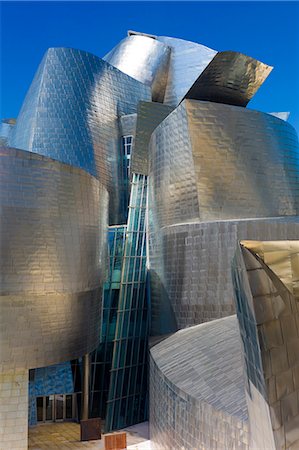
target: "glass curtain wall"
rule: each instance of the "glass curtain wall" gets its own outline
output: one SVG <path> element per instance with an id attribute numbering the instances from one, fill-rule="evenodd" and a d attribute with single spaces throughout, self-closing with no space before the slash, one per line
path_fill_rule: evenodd
<path id="1" fill-rule="evenodd" d="M 106 418 L 106 431 L 119 429 L 147 419 L 147 357 L 148 335 L 148 308 L 146 296 L 146 235 L 145 222 L 147 187 L 147 175 L 133 174 L 131 190 L 127 230 L 119 297 L 115 335 Z"/>
<path id="2" fill-rule="evenodd" d="M 91 407 L 90 416 L 104 418 L 106 413 L 106 406 L 109 388 L 111 367 L 117 315 L 122 266 L 125 241 L 126 225 L 109 227 L 108 233 L 109 253 L 109 280 L 105 283 L 103 293 L 103 315 L 101 337 L 101 341 L 99 346 L 91 355 L 91 385 L 90 405 Z"/>

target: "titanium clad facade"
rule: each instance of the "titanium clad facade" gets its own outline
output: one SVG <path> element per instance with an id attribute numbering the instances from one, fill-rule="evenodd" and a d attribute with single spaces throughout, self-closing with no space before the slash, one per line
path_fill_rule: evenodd
<path id="1" fill-rule="evenodd" d="M 299 206 L 299 162 L 298 139 L 295 131 L 291 125 L 271 115 L 234 106 L 198 101 L 186 100 L 153 131 L 150 147 L 150 209 L 156 223 L 161 227 L 196 220 L 204 221 L 297 215 Z"/>
<path id="2" fill-rule="evenodd" d="M 121 189 L 122 171 L 119 142 L 120 138 L 119 116 L 136 113 L 138 101 L 151 99 L 150 88 L 128 76 L 94 55 L 79 50 L 64 48 L 51 48 L 46 52 L 28 92 L 17 120 L 17 124 L 9 141 L 10 145 L 47 156 L 83 169 L 97 177 L 108 190 L 110 205 L 110 224 L 117 224 L 123 222 L 122 211 Z"/>
<path id="3" fill-rule="evenodd" d="M 149 160 L 149 255 L 152 311 L 151 334 L 165 334 L 187 326 L 233 314 L 234 310 L 233 294 L 229 267 L 236 247 L 236 241 L 246 235 L 250 239 L 287 239 L 296 238 L 299 225 L 298 213 L 299 191 L 299 157 L 297 136 L 293 128 L 286 123 L 272 116 L 238 107 L 206 102 L 185 100 L 153 132 L 150 144 Z"/>
<path id="4" fill-rule="evenodd" d="M 141 174 L 148 175 L 148 165 L 149 143 L 152 133 L 157 126 L 173 111 L 173 107 L 152 102 L 140 102 L 138 106 L 136 129 L 136 135 L 134 148 L 132 153 L 131 168 L 131 172 Z"/>
<path id="5" fill-rule="evenodd" d="M 196 43 L 176 38 L 162 36 L 158 36 L 157 40 L 170 47 L 171 51 L 167 84 L 164 99 L 164 103 L 174 107 L 178 106 L 199 76 L 218 52 L 203 45 Z"/>
<path id="6" fill-rule="evenodd" d="M 246 107 L 247 104 L 257 91 L 271 72 L 272 67 L 238 52 L 226 51 L 217 53 L 213 59 L 201 74 L 189 91 L 186 95 L 186 98 L 209 101 L 214 102 Z"/>
<path id="7" fill-rule="evenodd" d="M 170 48 L 166 45 L 151 37 L 139 34 L 133 34 L 124 39 L 103 58 L 106 61 L 126 74 L 150 87 L 152 92 L 152 100 L 156 102 L 163 102 L 167 82 L 170 53 Z"/>
<path id="8" fill-rule="evenodd" d="M 183 328 L 234 314 L 235 308 L 233 289 L 231 278 L 231 263 L 239 240 L 246 239 L 264 240 L 283 239 L 296 239 L 299 234 L 299 217 L 280 217 L 274 218 L 205 222 L 185 223 L 163 228 L 150 242 L 151 318 L 151 335 L 157 335 L 169 333 Z"/>
<path id="9" fill-rule="evenodd" d="M 106 189 L 93 177 L 84 171 L 33 153 L 9 148 L 1 148 L 1 232 L 3 237 L 1 244 L 1 271 L 2 275 L 0 309 L 1 329 L 1 368 L 4 372 L 11 368 L 36 368 L 73 359 L 87 353 L 97 346 L 100 337 L 101 287 L 106 270 L 106 233 L 108 210 L 108 195 Z"/>
<path id="10" fill-rule="evenodd" d="M 193 449 L 203 450 L 208 449 L 238 449 L 249 450 L 249 434 L 248 419 L 242 368 L 242 356 L 238 325 L 236 316 L 226 318 L 179 331 L 152 348 L 150 352 L 150 426 L 151 444 L 154 450 Z"/>
<path id="11" fill-rule="evenodd" d="M 233 266 L 233 274 L 236 298 L 236 305 L 245 358 L 246 394 L 251 431 L 251 448 L 296 449 L 299 445 L 299 406 L 298 402 L 299 386 L 299 340 L 298 333 L 299 315 L 298 302 L 299 294 L 298 290 L 299 268 L 298 264 L 299 256 L 299 241 L 288 240 L 271 242 L 241 241 L 240 245 L 237 250 Z"/>

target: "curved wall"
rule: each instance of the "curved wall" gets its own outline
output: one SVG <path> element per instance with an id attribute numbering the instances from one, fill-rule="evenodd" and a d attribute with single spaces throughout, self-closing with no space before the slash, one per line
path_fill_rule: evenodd
<path id="1" fill-rule="evenodd" d="M 186 223 L 163 228 L 158 235 L 150 236 L 150 266 L 151 294 L 151 312 L 152 316 L 151 329 L 151 335 L 166 334 L 190 326 L 234 314 L 235 308 L 232 282 L 231 277 L 231 263 L 239 240 L 246 239 L 260 240 L 289 239 L 296 239 L 299 234 L 299 216 L 295 217 L 284 217 L 244 220 Z"/>
<path id="2" fill-rule="evenodd" d="M 153 131 L 150 146 L 149 165 L 150 185 L 150 209 L 156 223 L 161 227 L 193 220 L 208 221 L 214 220 L 284 216 L 297 214 L 299 210 L 299 154 L 298 139 L 294 128 L 289 124 L 271 115 L 234 106 L 191 100 L 186 100 Z"/>
<path id="3" fill-rule="evenodd" d="M 50 48 L 46 53 L 39 67 L 25 99 L 14 129 L 9 140 L 9 145 L 38 153 L 81 168 L 100 179 L 101 183 L 107 188 L 110 194 L 110 224 L 122 223 L 121 207 L 122 203 L 120 196 L 122 174 L 119 120 L 120 116 L 136 113 L 139 100 L 151 100 L 150 88 L 121 72 L 106 62 L 95 56 L 83 51 L 67 48 Z"/>
<path id="4" fill-rule="evenodd" d="M 153 347 L 150 352 L 150 436 L 152 448 L 156 450 L 191 449 L 249 449 L 249 442 L 248 417 L 243 376 L 241 347 L 238 324 L 235 316 L 200 325 L 180 331 Z"/>
<path id="5" fill-rule="evenodd" d="M 205 46 L 197 43 L 181 39 L 162 36 L 158 36 L 157 40 L 170 47 L 171 51 L 169 66 L 169 71 L 166 90 L 165 92 L 164 103 L 175 107 L 179 104 L 200 75 L 218 52 Z"/>
<path id="6" fill-rule="evenodd" d="M 299 232 L 299 162 L 298 141 L 295 131 L 289 124 L 272 116 L 238 107 L 200 101 L 185 101 L 153 131 L 150 145 L 149 162 L 149 263 L 152 291 L 152 335 L 163 334 L 188 326 L 229 315 L 234 313 L 233 291 L 231 282 L 230 265 L 238 239 L 270 240 L 281 239 L 295 239 Z"/>
<path id="7" fill-rule="evenodd" d="M 158 102 L 163 102 L 167 82 L 170 53 L 170 48 L 157 40 L 143 35 L 131 35 L 122 40 L 119 44 L 108 53 L 103 59 L 112 65 L 133 78 L 151 87 L 152 91 L 152 100 Z"/>
<path id="8" fill-rule="evenodd" d="M 82 170 L 36 154 L 12 148 L 1 148 L 1 252 L 1 290 L 0 309 L 1 331 L 0 336 L 2 369 L 15 368 L 35 368 L 73 359 L 93 350 L 97 346 L 100 336 L 101 298 L 101 289 L 106 267 L 106 236 L 108 209 L 108 193 L 98 180 Z"/>

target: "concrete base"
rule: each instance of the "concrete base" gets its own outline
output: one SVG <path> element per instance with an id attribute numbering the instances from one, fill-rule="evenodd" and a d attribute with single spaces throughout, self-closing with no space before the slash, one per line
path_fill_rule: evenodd
<path id="1" fill-rule="evenodd" d="M 28 448 L 28 370 L 12 370 L 5 373 L 0 373 L 0 450 L 24 450 Z"/>

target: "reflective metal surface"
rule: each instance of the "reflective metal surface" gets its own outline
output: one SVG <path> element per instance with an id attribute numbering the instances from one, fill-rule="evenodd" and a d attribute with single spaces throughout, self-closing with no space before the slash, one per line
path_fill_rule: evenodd
<path id="1" fill-rule="evenodd" d="M 259 242 L 242 241 L 237 251 L 233 267 L 233 274 L 235 289 L 237 311 L 242 339 L 245 358 L 245 373 L 247 378 L 246 393 L 251 432 L 251 444 L 253 448 L 294 449 L 299 447 L 299 334 L 298 286 L 299 272 L 299 241 L 289 241 Z"/>
<path id="2" fill-rule="evenodd" d="M 151 87 L 152 91 L 152 100 L 158 102 L 163 102 L 167 80 L 170 54 L 170 48 L 166 45 L 148 36 L 138 35 L 131 35 L 122 40 L 119 44 L 106 55 L 102 58 L 111 64 L 115 67 L 139 81 Z"/>
<path id="3" fill-rule="evenodd" d="M 106 233 L 108 209 L 108 195 L 106 189 L 93 177 L 84 171 L 30 152 L 8 148 L 1 148 L 1 257 L 1 287 L 0 310 L 1 370 L 5 372 L 12 368 L 34 368 L 74 359 L 96 347 L 100 338 L 101 285 L 105 274 L 106 262 Z"/>
<path id="4" fill-rule="evenodd" d="M 298 181 L 299 167 L 298 139 L 295 131 L 291 125 L 271 115 L 238 107 L 194 100 L 186 100 L 153 131 L 150 147 L 150 165 L 149 169 L 150 181 L 150 208 L 158 227 L 194 220 L 207 221 L 222 219 L 232 219 L 295 215 L 299 212 L 299 185 Z"/>
<path id="5" fill-rule="evenodd" d="M 295 217 L 282 217 L 299 215 L 299 157 L 297 136 L 293 128 L 286 123 L 272 116 L 238 107 L 207 102 L 186 100 L 167 117 L 153 132 L 150 145 L 149 184 L 149 263 L 151 283 L 152 325 L 151 333 L 155 335 L 168 333 L 187 326 L 233 314 L 234 310 L 233 294 L 229 267 L 238 239 L 294 239 L 298 235 L 299 219 Z"/>
<path id="6" fill-rule="evenodd" d="M 235 316 L 185 329 L 178 332 L 152 348 L 150 352 L 150 416 L 151 446 L 156 450 L 191 449 L 217 449 L 221 450 L 238 449 L 249 450 L 249 432 L 242 363 L 241 345 L 238 324 Z"/>
<path id="7" fill-rule="evenodd" d="M 151 288 L 151 335 L 158 335 L 173 332 L 179 329 L 227 316 L 235 313 L 230 265 L 239 239 L 259 239 L 263 240 L 284 239 L 296 239 L 299 235 L 299 217 L 281 218 L 273 218 L 204 222 L 182 223 L 157 230 L 150 225 L 149 255 Z"/>
<path id="8" fill-rule="evenodd" d="M 67 48 L 51 48 L 45 54 L 25 99 L 10 140 L 10 145 L 38 153 L 81 168 L 98 177 L 110 193 L 110 224 L 121 223 L 124 219 L 121 214 L 122 208 L 121 190 L 122 170 L 119 148 L 120 131 L 118 118 L 123 115 L 136 113 L 138 101 L 151 99 L 150 88 L 126 75 L 99 58 L 86 52 Z"/>
<path id="9" fill-rule="evenodd" d="M 158 36 L 157 40 L 170 47 L 171 51 L 167 84 L 164 100 L 164 103 L 175 107 L 181 102 L 186 94 L 194 83 L 216 54 L 217 52 L 203 45 L 196 43 L 180 39 L 162 36 Z"/>
<path id="10" fill-rule="evenodd" d="M 138 106 L 136 129 L 136 136 L 131 161 L 131 172 L 148 175 L 148 163 L 149 143 L 152 133 L 157 126 L 172 112 L 174 108 L 167 105 L 162 105 L 158 103 L 150 102 L 140 102 Z"/>
<path id="11" fill-rule="evenodd" d="M 250 100 L 255 94 L 270 73 L 273 68 L 259 61 L 238 52 L 224 51 L 216 54 L 213 59 L 204 70 L 188 92 L 185 97 L 186 98 L 211 101 L 212 102 L 222 103 L 245 107 Z"/>

